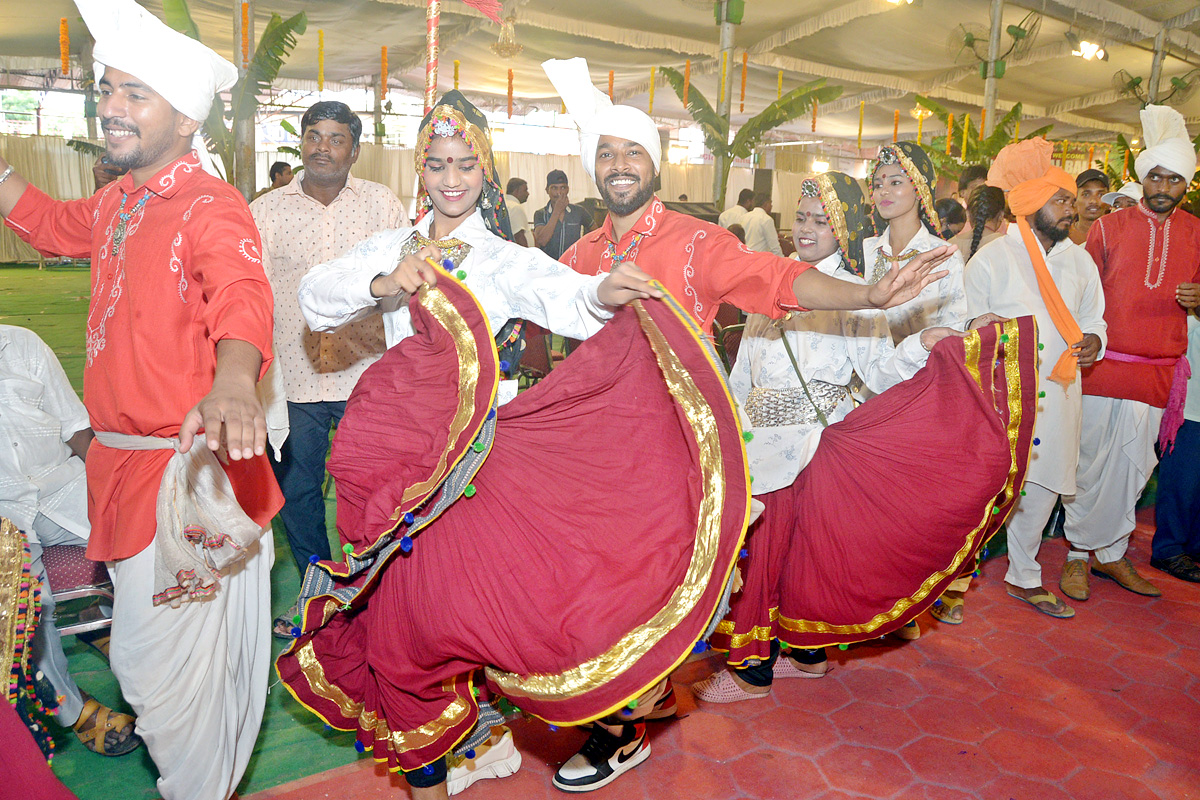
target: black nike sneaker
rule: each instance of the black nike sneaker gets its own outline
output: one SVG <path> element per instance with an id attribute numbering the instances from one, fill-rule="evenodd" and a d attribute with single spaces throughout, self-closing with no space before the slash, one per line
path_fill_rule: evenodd
<path id="1" fill-rule="evenodd" d="M 651 754 L 650 745 L 646 738 L 645 722 L 639 722 L 615 725 L 599 721 L 593 727 L 591 734 L 579 752 L 562 765 L 553 778 L 555 788 L 568 792 L 587 792 L 599 789 L 615 780 L 618 776 L 642 763 Z"/>

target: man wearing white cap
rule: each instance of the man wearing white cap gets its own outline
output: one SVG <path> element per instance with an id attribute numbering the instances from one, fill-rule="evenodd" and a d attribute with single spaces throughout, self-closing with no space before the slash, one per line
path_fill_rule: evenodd
<path id="1" fill-rule="evenodd" d="M 1127 181 L 1117 191 L 1105 193 L 1100 199 L 1114 210 L 1119 210 L 1136 206 L 1143 197 L 1142 185 L 1135 181 Z"/>
<path id="2" fill-rule="evenodd" d="M 657 126 L 647 114 L 631 106 L 615 105 L 591 83 L 586 59 L 544 61 L 543 67 L 580 130 L 581 159 L 610 211 L 602 227 L 583 236 L 559 259 L 582 274 L 598 275 L 625 261 L 634 264 L 666 286 L 705 331 L 709 331 L 722 302 L 730 303 L 745 311 L 780 318 L 790 310 L 883 308 L 898 305 L 916 296 L 924 286 L 946 273 L 931 271 L 954 252 L 954 248 L 937 248 L 914 258 L 902 269 L 897 267 L 872 287 L 834 279 L 807 264 L 765 252 L 751 252 L 727 229 L 666 209 L 653 190 L 661 162 L 661 143 Z M 669 682 L 664 680 L 641 696 L 634 707 L 595 722 L 588 743 L 559 769 L 552 780 L 557 788 L 571 792 L 588 792 L 604 786 L 645 759 L 649 752 L 644 720 L 673 716 L 676 704 Z"/>
<path id="3" fill-rule="evenodd" d="M 84 399 L 97 438 L 87 458 L 91 558 L 108 562 L 116 589 L 110 657 L 124 695 L 138 714 L 137 727 L 160 774 L 157 789 L 166 800 L 228 800 L 245 770 L 261 723 L 269 662 L 269 572 L 274 552 L 268 524 L 282 502 L 265 455 L 266 422 L 254 387 L 271 360 L 272 295 L 259 258 L 260 240 L 244 200 L 230 185 L 203 171 L 204 152 L 192 148 L 216 93 L 234 84 L 236 68 L 200 43 L 173 31 L 130 0 L 75 0 L 94 38 L 99 105 L 109 161 L 130 171 L 86 199 L 59 203 L 29 184 L 0 157 L 0 213 L 20 236 L 43 253 L 92 258 L 92 292 L 87 327 Z M 217 450 L 228 463 L 222 470 L 212 453 Z"/>
<path id="4" fill-rule="evenodd" d="M 1168 452 L 1182 423 L 1189 367 L 1187 360 L 1187 311 L 1200 304 L 1200 220 L 1177 208 L 1196 170 L 1196 155 L 1180 114 L 1167 106 L 1150 105 L 1140 112 L 1146 146 L 1134 164 L 1145 194 L 1139 205 L 1097 219 L 1089 232 L 1086 248 L 1098 266 L 1104 292 L 1108 342 L 1105 358 L 1083 372 L 1082 428 L 1075 498 L 1064 501 L 1066 537 L 1071 547 L 1059 584 L 1066 595 L 1080 602 L 1089 598 L 1088 558 L 1093 575 L 1113 580 L 1130 592 L 1158 597 L 1160 590 L 1140 575 L 1126 556 L 1137 501 L 1157 462 L 1156 447 Z"/>

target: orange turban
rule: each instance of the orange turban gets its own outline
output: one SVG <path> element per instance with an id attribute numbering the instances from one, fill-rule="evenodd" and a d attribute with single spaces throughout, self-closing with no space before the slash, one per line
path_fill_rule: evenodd
<path id="1" fill-rule="evenodd" d="M 1007 194 L 1010 208 L 1015 216 L 1026 216 L 1035 214 L 1060 189 L 1065 189 L 1073 195 L 1077 193 L 1075 181 L 1068 172 L 1052 164 L 1053 145 L 1042 137 L 1036 137 L 1005 146 L 1000 152 L 988 171 L 987 184 L 1003 189 Z"/>
<path id="2" fill-rule="evenodd" d="M 1036 214 L 1061 188 L 1076 194 L 1075 181 L 1066 171 L 1051 164 L 1053 145 L 1040 136 L 1004 146 L 989 169 L 987 183 L 1005 190 L 1010 209 L 1017 218 L 1017 226 L 1034 269 L 1040 293 L 1056 329 L 1068 346 L 1052 370 L 1050 379 L 1065 388 L 1075 381 L 1077 368 L 1076 353 L 1070 348 L 1082 340 L 1083 334 L 1066 305 L 1046 265 L 1042 249 L 1034 235 L 1027 218 Z"/>

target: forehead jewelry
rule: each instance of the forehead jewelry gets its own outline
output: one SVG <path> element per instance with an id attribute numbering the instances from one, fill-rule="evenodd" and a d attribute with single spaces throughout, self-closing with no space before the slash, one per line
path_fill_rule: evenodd
<path id="1" fill-rule="evenodd" d="M 447 163 L 451 164 L 454 162 L 454 158 L 452 157 L 447 157 L 446 162 L 447 160 Z"/>

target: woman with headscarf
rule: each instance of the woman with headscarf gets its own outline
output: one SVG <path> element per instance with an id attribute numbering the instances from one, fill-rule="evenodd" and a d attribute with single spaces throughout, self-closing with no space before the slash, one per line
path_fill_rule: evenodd
<path id="1" fill-rule="evenodd" d="M 874 283 L 895 263 L 905 264 L 916 255 L 947 244 L 938 234 L 942 227 L 933 196 L 936 175 L 931 159 L 920 146 L 911 142 L 903 141 L 882 146 L 871 171 L 870 195 L 876 236 L 867 238 L 863 245 L 867 282 Z M 885 311 L 893 339 L 898 344 L 904 339 L 929 327 L 944 326 L 961 329 L 966 320 L 966 304 L 963 280 L 963 257 L 956 252 L 941 267 L 949 272 L 942 280 L 928 286 L 913 300 Z"/>
<path id="2" fill-rule="evenodd" d="M 749 496 L 738 423 L 712 352 L 684 310 L 629 264 L 601 276 L 582 276 L 540 252 L 499 238 L 506 219 L 482 115 L 456 91 L 445 95 L 423 121 L 416 148 L 426 214 L 414 228 L 381 233 L 304 278 L 300 303 L 314 330 L 382 309 L 390 349 L 362 378 L 348 402 L 329 463 L 338 491 L 338 526 L 347 562 L 313 564 L 306 575 L 294 643 L 277 661 L 288 690 L 334 728 L 357 730 L 357 746 L 406 774 L 415 798 L 446 797 L 481 777 L 507 776 L 521 763 L 508 734 L 493 739 L 473 683 L 480 678 L 527 711 L 558 725 L 577 724 L 618 712 L 672 670 L 704 634 L 721 600 L 744 533 Z M 514 316 L 528 319 L 557 333 L 586 340 L 551 376 L 509 403 L 491 333 Z M 642 731 L 622 745 L 622 764 L 634 766 L 650 754 Z M 515 494 L 516 484 L 553 487 L 553 491 Z M 450 274 L 438 273 L 420 258 L 442 259 Z M 448 772 L 446 755 L 457 748 L 464 759 Z"/>
<path id="3" fill-rule="evenodd" d="M 938 597 L 929 588 L 945 584 L 993 531 L 1020 484 L 1011 480 L 1022 467 L 1030 428 L 1020 420 L 1032 394 L 1033 331 L 1027 322 L 1006 324 L 1003 335 L 993 327 L 942 343 L 922 370 L 934 344 L 954 332 L 946 328 L 927 330 L 894 348 L 881 313 L 805 312 L 780 323 L 751 316 L 730 383 L 753 426 L 747 446 L 754 495 L 766 508 L 751 529 L 740 566 L 744 582 L 713 638 L 713 647 L 728 652 L 729 671 L 720 671 L 692 687 L 697 697 L 708 702 L 731 702 L 765 696 L 774 677 L 819 678 L 826 670 L 822 646 L 879 637 L 908 623 Z M 858 283 L 865 202 L 856 181 L 841 173 L 828 173 L 803 181 L 793 232 L 799 256 L 829 275 Z M 1010 340 L 1000 361 L 1014 368 L 1008 399 L 998 403 L 976 376 L 1002 382 L 994 358 L 1002 335 Z M 902 505 L 879 495 L 880 487 L 906 485 L 916 473 L 924 477 Z M 884 393 L 855 411 L 850 385 L 856 371 L 871 391 Z M 781 642 L 791 647 L 790 658 L 780 659 Z M 1012 337 L 1025 337 L 1025 344 L 1013 348 Z"/>

